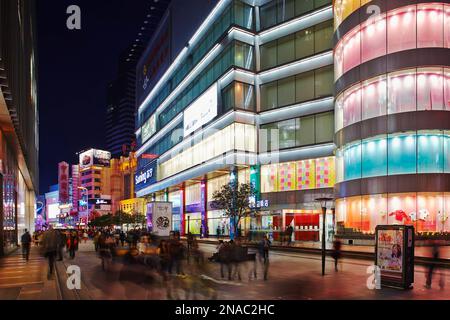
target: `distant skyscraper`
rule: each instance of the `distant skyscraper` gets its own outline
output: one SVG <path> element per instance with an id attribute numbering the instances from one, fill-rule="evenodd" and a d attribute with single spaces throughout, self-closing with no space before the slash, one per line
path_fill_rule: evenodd
<path id="1" fill-rule="evenodd" d="M 149 40 L 152 36 L 170 2 L 169 0 L 161 0 L 152 2 L 144 19 L 143 24 L 133 42 L 121 55 L 119 59 L 118 74 L 116 79 L 109 83 L 107 91 L 106 139 L 107 150 L 111 152 L 113 158 L 117 158 L 129 152 L 133 147 L 135 139 L 135 122 L 136 70 L 136 65 L 146 47 Z"/>

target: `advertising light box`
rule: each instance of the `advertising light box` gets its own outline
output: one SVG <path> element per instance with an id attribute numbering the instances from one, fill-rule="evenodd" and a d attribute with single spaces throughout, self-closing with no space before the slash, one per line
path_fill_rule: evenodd
<path id="1" fill-rule="evenodd" d="M 414 230 L 413 226 L 405 225 L 380 225 L 376 227 L 376 238 L 375 265 L 379 268 L 381 285 L 405 289 L 409 289 L 414 281 Z"/>
<path id="2" fill-rule="evenodd" d="M 147 225 L 150 231 L 156 235 L 166 237 L 170 235 L 171 228 L 172 224 L 172 202 L 152 202 L 147 204 Z"/>
<path id="3" fill-rule="evenodd" d="M 196 130 L 200 128 L 205 124 L 212 120 L 217 116 L 218 112 L 218 101 L 217 97 L 218 87 L 216 83 L 211 87 L 188 107 L 184 112 L 184 137 L 189 135 Z"/>

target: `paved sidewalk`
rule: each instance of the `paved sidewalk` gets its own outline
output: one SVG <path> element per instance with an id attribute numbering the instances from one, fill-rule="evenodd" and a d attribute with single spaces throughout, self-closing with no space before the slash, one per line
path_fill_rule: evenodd
<path id="1" fill-rule="evenodd" d="M 20 248 L 13 253 L 5 257 L 0 258 L 0 300 L 58 300 L 58 296 L 57 285 L 55 279 L 47 280 L 47 262 L 45 258 L 39 254 L 38 248 L 32 246 L 30 254 L 29 261 L 23 259 Z"/>
<path id="2" fill-rule="evenodd" d="M 300 241 L 292 242 L 290 246 L 288 246 L 284 243 L 281 247 L 281 243 L 275 240 L 272 244 L 275 250 L 275 247 L 286 248 L 293 248 L 319 250 L 322 248 L 321 242 L 312 242 Z M 374 254 L 375 248 L 374 246 L 350 245 L 342 245 L 342 251 L 346 252 L 370 254 Z M 431 257 L 431 251 L 430 247 L 416 246 L 415 249 L 415 257 Z M 441 246 L 440 249 L 441 259 L 450 259 L 450 246 Z M 201 239 L 197 237 L 198 240 L 207 243 L 217 243 L 219 238 L 215 237 L 203 238 Z M 332 249 L 332 243 L 327 243 L 326 247 L 328 251 Z M 224 241 L 228 241 L 230 239 L 221 237 Z"/>

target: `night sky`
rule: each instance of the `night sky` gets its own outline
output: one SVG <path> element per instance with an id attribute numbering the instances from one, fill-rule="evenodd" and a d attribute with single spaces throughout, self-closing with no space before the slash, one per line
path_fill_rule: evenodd
<path id="1" fill-rule="evenodd" d="M 50 185 L 57 183 L 57 164 L 63 160 L 74 165 L 78 160 L 76 153 L 89 148 L 105 148 L 105 123 L 108 83 L 116 78 L 120 54 L 136 41 L 139 32 L 147 32 L 147 39 L 152 33 L 144 21 L 149 20 L 150 24 L 156 21 L 146 17 L 150 13 L 159 21 L 163 14 L 150 9 L 156 0 L 38 0 L 37 17 L 38 68 L 39 76 L 40 142 L 40 194 L 47 192 Z M 172 16 L 172 57 L 176 56 L 218 2 L 218 0 L 170 0 L 173 5 Z M 69 30 L 66 25 L 69 16 L 66 12 L 69 5 L 78 5 L 81 9 L 81 30 Z M 142 26 L 147 26 L 145 31 L 140 30 Z"/>
<path id="2" fill-rule="evenodd" d="M 38 0 L 37 24 L 38 28 L 38 53 L 40 128 L 40 194 L 47 192 L 49 185 L 57 183 L 57 164 L 61 161 L 76 163 L 77 159 L 76 152 L 92 147 L 105 148 L 104 126 L 106 110 L 106 90 L 108 82 L 116 77 L 119 56 L 136 38 L 150 9 L 151 0 Z M 81 7 L 81 30 L 68 30 L 66 26 L 67 16 L 66 11 L 68 6 L 73 4 Z"/>

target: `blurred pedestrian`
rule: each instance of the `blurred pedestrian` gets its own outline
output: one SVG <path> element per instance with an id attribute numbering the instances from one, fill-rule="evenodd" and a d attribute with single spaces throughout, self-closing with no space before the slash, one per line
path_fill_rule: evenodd
<path id="1" fill-rule="evenodd" d="M 75 252 L 78 250 L 79 240 L 78 234 L 76 232 L 72 232 L 74 233 L 70 234 L 67 241 L 68 245 L 68 249 L 71 259 L 74 259 L 75 257 Z"/>
<path id="2" fill-rule="evenodd" d="M 32 240 L 31 236 L 28 230 L 26 228 L 25 231 L 23 235 L 21 237 L 22 255 L 24 259 L 26 259 L 27 262 L 29 260 L 30 248 Z"/>
<path id="3" fill-rule="evenodd" d="M 55 258 L 57 253 L 58 237 L 56 232 L 51 225 L 50 225 L 47 231 L 43 234 L 42 241 L 42 251 L 44 255 L 48 260 L 48 272 L 47 277 L 49 280 L 53 273 L 54 267 Z"/>
<path id="4" fill-rule="evenodd" d="M 426 279 L 426 283 L 425 287 L 428 289 L 431 289 L 433 275 L 437 269 L 437 264 L 439 263 L 440 253 L 440 249 L 437 242 L 433 242 L 432 245 L 431 251 L 432 255 L 432 260 L 429 265 L 427 274 Z M 444 277 L 442 273 L 441 276 L 439 284 L 441 290 L 444 289 L 445 283 Z"/>
<path id="5" fill-rule="evenodd" d="M 120 232 L 119 238 L 120 238 L 121 245 L 123 248 L 124 244 L 125 240 L 126 240 L 126 236 L 124 232 L 123 231 L 122 229 Z"/>
<path id="6" fill-rule="evenodd" d="M 57 248 L 57 255 L 58 261 L 62 261 L 63 259 L 63 250 L 65 246 L 66 242 L 66 238 L 65 233 L 60 230 L 57 230 L 58 243 Z"/>
<path id="7" fill-rule="evenodd" d="M 264 277 L 264 281 L 268 279 L 269 261 L 269 252 L 271 243 L 267 235 L 261 240 L 259 246 L 260 262 L 262 259 Z"/>
<path id="8" fill-rule="evenodd" d="M 86 243 L 88 239 L 88 236 L 89 238 L 87 231 L 86 233 L 86 229 L 83 233 L 83 237 L 84 243 Z"/>
<path id="9" fill-rule="evenodd" d="M 332 256 L 334 260 L 335 268 L 336 273 L 338 270 L 338 264 L 340 260 L 341 256 L 341 250 L 342 244 L 340 240 L 339 239 L 335 239 L 333 242 L 333 249 Z M 341 268 L 342 270 L 342 265 Z"/>

